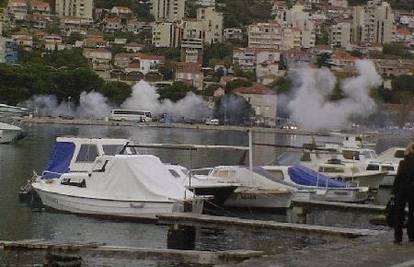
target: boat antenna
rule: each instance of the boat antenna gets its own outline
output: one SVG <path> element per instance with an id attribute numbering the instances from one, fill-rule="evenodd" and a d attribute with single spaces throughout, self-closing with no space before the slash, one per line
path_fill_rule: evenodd
<path id="1" fill-rule="evenodd" d="M 251 129 L 248 130 L 249 148 L 249 160 L 248 165 L 249 163 L 249 169 L 251 176 L 253 184 L 255 184 L 254 180 L 253 169 L 253 130 Z"/>

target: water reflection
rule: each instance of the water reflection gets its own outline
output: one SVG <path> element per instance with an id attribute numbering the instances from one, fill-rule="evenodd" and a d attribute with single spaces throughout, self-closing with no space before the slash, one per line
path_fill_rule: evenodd
<path id="1" fill-rule="evenodd" d="M 188 130 L 187 129 L 127 127 L 49 125 L 29 125 L 25 127 L 28 132 L 28 137 L 15 145 L 0 145 L 0 239 L 5 240 L 39 238 L 63 241 L 89 241 L 104 242 L 110 245 L 162 248 L 181 246 L 168 241 L 169 232 L 166 226 L 125 222 L 108 221 L 62 213 L 40 212 L 32 212 L 25 204 L 18 201 L 17 191 L 26 179 L 30 178 L 33 170 L 41 171 L 45 164 L 56 137 L 63 136 L 130 138 L 139 143 L 184 143 L 207 144 L 248 145 L 248 134 L 243 132 Z M 201 250 L 244 249 L 262 249 L 269 252 L 276 253 L 285 249 L 299 247 L 324 241 L 303 236 L 292 236 L 285 233 L 261 234 L 244 231 L 197 228 L 192 232 L 181 231 L 180 235 L 184 240 L 182 247 L 194 247 Z M 243 153 L 235 151 L 222 151 L 206 150 L 199 153 L 193 153 L 190 158 L 188 152 L 168 150 L 148 149 L 141 151 L 157 155 L 165 162 L 171 162 L 194 168 L 219 165 L 238 164 Z M 297 145 L 313 141 L 311 136 L 282 135 L 267 133 L 255 133 L 255 142 Z M 281 149 L 269 147 L 255 147 L 254 152 L 255 164 L 267 164 L 272 162 L 286 151 Z M 119 259 L 114 263 L 120 266 L 170 266 L 171 263 L 158 263 L 143 261 L 125 262 Z M 105 264 L 111 265 L 111 260 L 107 259 L 96 261 L 92 259 L 89 266 L 95 266 Z M 316 137 L 316 142 L 331 140 L 325 137 Z M 381 148 L 386 148 L 387 142 L 380 144 Z"/>

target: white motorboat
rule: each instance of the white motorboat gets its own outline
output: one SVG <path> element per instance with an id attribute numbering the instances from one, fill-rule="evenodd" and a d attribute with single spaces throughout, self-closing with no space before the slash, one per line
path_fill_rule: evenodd
<path id="1" fill-rule="evenodd" d="M 219 166 L 212 169 L 207 176 L 212 177 L 218 177 L 223 179 L 228 182 L 240 184 L 240 185 L 228 199 L 224 203 L 224 207 L 243 208 L 270 209 L 284 209 L 290 207 L 296 189 L 293 187 L 282 182 L 268 174 L 263 170 L 259 168 L 253 168 L 252 172 L 249 168 L 241 166 Z"/>
<path id="2" fill-rule="evenodd" d="M 391 147 L 380 154 L 378 158 L 378 161 L 383 164 L 391 164 L 394 168 L 395 174 L 396 174 L 400 161 L 404 159 L 405 152 L 405 148 L 401 147 Z"/>
<path id="3" fill-rule="evenodd" d="M 22 130 L 20 127 L 13 125 L 1 122 L 0 123 L 0 144 L 9 143 L 15 142 L 21 136 L 23 131 Z"/>
<path id="4" fill-rule="evenodd" d="M 388 173 L 387 171 L 367 171 L 363 169 L 358 166 L 351 163 L 344 163 L 337 159 L 332 159 L 322 163 L 318 164 L 314 166 L 314 170 L 324 174 L 338 180 L 350 183 L 355 183 L 359 186 L 363 187 L 367 187 L 371 190 L 378 190 L 379 186 L 383 182 L 384 178 Z"/>
<path id="5" fill-rule="evenodd" d="M 142 218 L 153 218 L 157 214 L 178 211 L 183 207 L 183 202 L 192 197 L 192 193 L 174 178 L 159 158 L 152 155 L 136 155 L 134 148 L 127 146 L 128 140 L 118 139 L 94 139 L 72 138 L 58 138 L 54 150 L 50 156 L 46 170 L 31 184 L 45 206 L 59 210 L 74 213 L 107 216 Z"/>
<path id="6" fill-rule="evenodd" d="M 181 184 L 194 193 L 194 195 L 204 197 L 213 197 L 212 202 L 216 205 L 222 205 L 227 199 L 240 185 L 232 182 L 228 182 L 221 178 L 206 175 L 194 174 L 186 168 L 180 165 L 166 164 L 166 166 L 169 171 L 175 178 L 179 180 Z"/>
<path id="7" fill-rule="evenodd" d="M 388 171 L 376 170 L 367 170 L 369 164 L 377 160 L 375 152 L 371 149 L 351 148 L 341 148 L 336 151 L 320 151 L 314 152 L 308 151 L 304 151 L 300 160 L 300 164 L 320 173 L 322 173 L 333 178 L 346 182 L 353 182 L 358 183 L 359 186 L 364 187 L 368 187 L 371 189 L 378 189 L 384 178 L 388 173 Z"/>
<path id="8" fill-rule="evenodd" d="M 339 202 L 355 202 L 357 203 L 366 201 L 368 198 L 368 187 L 360 187 L 349 185 L 345 183 L 334 180 L 324 175 L 301 166 L 281 166 L 273 165 L 271 166 L 263 166 L 263 169 L 270 173 L 273 176 L 289 184 L 298 188 L 298 192 L 303 190 L 307 190 L 314 193 L 309 195 L 309 199 Z M 298 196 L 294 199 L 304 199 Z"/>

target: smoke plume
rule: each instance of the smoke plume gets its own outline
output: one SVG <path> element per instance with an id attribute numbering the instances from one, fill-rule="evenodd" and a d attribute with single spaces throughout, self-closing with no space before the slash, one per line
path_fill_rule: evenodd
<path id="1" fill-rule="evenodd" d="M 131 96 L 121 105 L 121 108 L 139 110 L 147 110 L 156 115 L 160 115 L 164 113 L 168 113 L 177 117 L 183 117 L 191 119 L 199 119 L 210 116 L 211 112 L 206 102 L 200 97 L 190 92 L 182 99 L 176 102 L 168 100 L 158 101 L 159 96 L 153 86 L 144 81 L 140 81 L 133 87 Z M 90 118 L 101 119 L 107 117 L 112 109 L 117 107 L 110 105 L 108 99 L 98 92 L 93 91 L 88 93 L 84 92 L 81 93 L 78 106 L 74 105 L 73 101 L 65 101 L 59 102 L 55 95 L 37 95 L 26 101 L 21 105 L 33 109 L 38 115 L 45 116 L 71 116 L 81 118 Z"/>
<path id="2" fill-rule="evenodd" d="M 160 102 L 158 99 L 159 95 L 154 87 L 142 80 L 132 88 L 132 94 L 121 106 L 122 108 L 131 109 L 139 109 L 148 110 L 157 115 L 165 113 L 171 114 L 172 116 L 179 117 L 183 117 L 191 119 L 199 119 L 210 116 L 211 112 L 206 102 L 201 97 L 196 95 L 191 92 L 187 94 L 184 98 L 176 102 L 173 102 L 167 99 Z"/>
<path id="3" fill-rule="evenodd" d="M 360 60 L 356 62 L 358 76 L 346 79 L 340 84 L 345 96 L 342 100 L 332 102 L 327 98 L 331 95 L 337 81 L 333 73 L 329 70 L 325 68 L 320 69 L 302 68 L 296 70 L 290 73 L 290 78 L 294 84 L 294 93 L 293 98 L 287 105 L 291 118 L 303 127 L 307 129 L 317 130 L 322 129 L 337 129 L 345 127 L 348 123 L 349 119 L 354 116 L 365 117 L 371 114 L 375 111 L 376 107 L 374 100 L 369 96 L 369 90 L 381 85 L 381 78 L 377 73 L 374 65 L 371 61 L 365 60 Z"/>
<path id="4" fill-rule="evenodd" d="M 34 96 L 30 99 L 21 104 L 32 109 L 36 112 L 35 113 L 41 116 L 71 116 L 81 118 L 90 118 L 101 119 L 107 116 L 112 108 L 109 104 L 108 99 L 99 93 L 93 91 L 88 93 L 83 91 L 80 96 L 79 102 L 79 106 L 76 106 L 73 102 L 68 99 L 68 101 L 63 101 L 59 103 L 58 99 L 53 95 L 40 95 Z"/>

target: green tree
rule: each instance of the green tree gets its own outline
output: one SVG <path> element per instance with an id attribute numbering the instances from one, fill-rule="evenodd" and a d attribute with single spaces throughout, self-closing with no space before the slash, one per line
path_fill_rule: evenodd
<path id="1" fill-rule="evenodd" d="M 221 63 L 230 66 L 232 62 L 233 52 L 233 47 L 231 44 L 227 43 L 218 43 L 216 44 L 208 45 L 204 47 L 203 61 L 203 65 L 213 67 L 217 64 Z"/>
<path id="2" fill-rule="evenodd" d="M 318 54 L 317 61 L 317 65 L 319 68 L 323 67 L 327 67 L 331 66 L 329 64 L 330 57 L 331 57 L 329 53 L 323 53 L 319 55 Z"/>
<path id="3" fill-rule="evenodd" d="M 288 93 L 291 91 L 292 85 L 292 81 L 286 76 L 285 76 L 270 84 L 270 88 L 278 94 Z"/>
<path id="4" fill-rule="evenodd" d="M 250 87 L 254 84 L 253 83 L 247 80 L 243 79 L 236 79 L 231 81 L 226 84 L 226 92 L 231 92 L 235 89 L 242 87 Z"/>
<path id="5" fill-rule="evenodd" d="M 168 99 L 174 102 L 176 102 L 181 99 L 185 97 L 189 92 L 195 92 L 196 90 L 194 87 L 185 83 L 178 81 L 179 82 L 174 82 L 172 85 L 166 86 L 157 90 L 157 92 L 160 96 L 159 99 L 161 100 Z"/>
<path id="6" fill-rule="evenodd" d="M 272 4 L 270 0 L 217 0 L 218 6 L 218 10 L 224 13 L 224 27 L 242 27 L 250 24 L 254 22 L 263 22 L 267 21 L 271 19 L 271 14 Z"/>
<path id="7" fill-rule="evenodd" d="M 80 41 L 84 39 L 84 36 L 78 32 L 73 32 L 67 37 L 66 41 L 69 45 L 70 44 L 74 45 L 76 41 Z"/>
<path id="8" fill-rule="evenodd" d="M 100 90 L 101 93 L 106 97 L 111 100 L 111 102 L 117 105 L 121 105 L 128 97 L 130 97 L 132 91 L 131 86 L 125 83 L 116 81 L 109 81 L 104 84 L 104 85 Z"/>
<path id="9" fill-rule="evenodd" d="M 384 44 L 383 47 L 383 51 L 382 51 L 384 55 L 389 55 L 396 56 L 402 58 L 407 58 L 411 59 L 414 58 L 414 57 L 404 45 L 405 44 L 399 43 L 392 43 L 388 44 Z"/>

